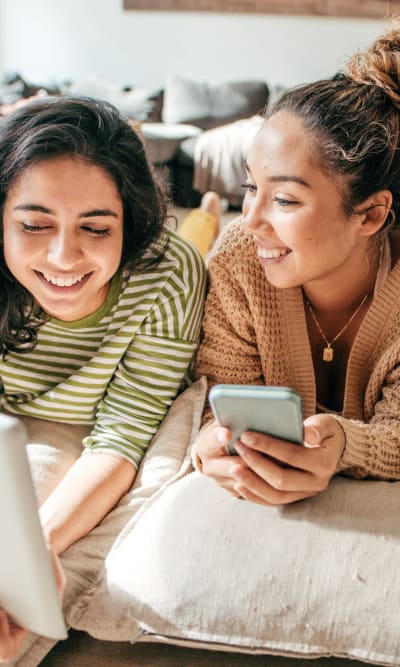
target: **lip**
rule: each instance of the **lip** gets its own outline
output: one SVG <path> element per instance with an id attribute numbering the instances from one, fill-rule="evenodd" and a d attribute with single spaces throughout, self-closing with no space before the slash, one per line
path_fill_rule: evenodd
<path id="1" fill-rule="evenodd" d="M 34 270 L 35 275 L 37 276 L 41 283 L 43 285 L 49 290 L 55 293 L 64 294 L 69 293 L 75 293 L 79 291 L 87 283 L 93 272 L 86 273 L 82 279 L 78 282 L 72 285 L 68 286 L 61 286 L 55 285 L 46 280 L 42 271 Z"/>
<path id="2" fill-rule="evenodd" d="M 287 258 L 292 252 L 289 248 L 285 247 L 267 247 L 257 244 L 257 258 L 262 264 L 266 263 L 268 264 L 281 262 Z"/>

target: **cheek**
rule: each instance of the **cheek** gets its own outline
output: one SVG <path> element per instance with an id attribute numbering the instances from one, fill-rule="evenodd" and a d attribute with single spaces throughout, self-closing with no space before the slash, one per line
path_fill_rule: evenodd
<path id="1" fill-rule="evenodd" d="M 248 214 L 249 210 L 248 194 L 246 193 L 243 199 L 242 206 L 242 212 L 244 216 Z"/>
<path id="2" fill-rule="evenodd" d="M 243 200 L 242 205 L 242 212 L 244 217 L 251 215 L 254 210 L 258 201 L 256 194 L 248 190 L 246 190 Z M 257 212 L 259 209 L 259 205 L 257 204 Z"/>
<path id="3" fill-rule="evenodd" d="M 4 233 L 4 242 L 3 240 L 4 255 L 7 262 L 9 258 L 15 260 L 22 260 L 31 257 L 36 254 L 42 245 L 41 240 L 37 237 L 22 234 L 18 231 L 7 231 L 5 228 Z"/>
<path id="4" fill-rule="evenodd" d="M 9 265 L 14 263 L 17 257 L 21 258 L 25 253 L 23 246 L 20 241 L 17 235 L 16 235 L 11 232 L 5 226 L 3 236 L 3 248 L 4 258 L 8 266 Z"/>
<path id="5" fill-rule="evenodd" d="M 296 221 L 296 225 L 293 225 L 293 231 L 296 235 L 296 241 L 305 248 L 314 249 L 324 248 L 326 245 L 331 243 L 332 235 L 332 231 L 335 225 L 323 218 L 320 214 L 316 215 L 315 212 L 310 212 L 306 210 L 300 213 Z"/>
<path id="6" fill-rule="evenodd" d="M 321 258 L 321 261 L 326 261 L 327 256 L 333 256 L 347 248 L 349 243 L 349 236 L 346 228 L 335 219 L 326 220 L 325 223 L 319 219 L 311 226 L 303 227 L 302 233 L 298 236 L 297 241 L 305 251 L 313 253 L 314 259 Z"/>
<path id="7" fill-rule="evenodd" d="M 121 260 L 123 243 L 122 242 L 122 237 L 120 238 L 116 238 L 111 242 L 106 250 L 104 250 L 104 266 L 107 266 L 108 271 L 114 273 L 118 270 Z M 99 256 L 99 250 L 97 247 L 96 252 L 98 258 Z"/>
<path id="8" fill-rule="evenodd" d="M 314 249 L 314 250 L 322 247 L 325 245 L 326 239 L 318 237 L 311 235 L 306 235 L 304 238 L 304 242 L 309 248 Z"/>

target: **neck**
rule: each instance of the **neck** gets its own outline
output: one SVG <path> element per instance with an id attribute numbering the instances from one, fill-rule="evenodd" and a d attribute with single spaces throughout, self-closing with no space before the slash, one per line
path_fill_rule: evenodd
<path id="1" fill-rule="evenodd" d="M 330 312 L 330 314 L 339 313 L 345 314 L 354 312 L 364 298 L 369 303 L 374 291 L 380 263 L 380 250 L 376 243 L 369 253 L 365 252 L 359 260 L 355 260 L 350 269 L 340 280 L 335 280 L 332 276 L 322 281 L 313 281 L 302 286 L 303 290 L 315 313 Z M 361 267 L 365 267 L 364 272 Z"/>

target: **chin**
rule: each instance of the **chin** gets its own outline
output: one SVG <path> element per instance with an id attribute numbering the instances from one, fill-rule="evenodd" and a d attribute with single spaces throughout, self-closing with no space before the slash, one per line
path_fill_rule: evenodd
<path id="1" fill-rule="evenodd" d="M 278 289 L 287 289 L 301 286 L 301 283 L 293 279 L 292 280 L 286 277 L 282 276 L 283 277 L 272 276 L 268 270 L 265 270 L 265 274 L 269 284 L 270 284 Z"/>

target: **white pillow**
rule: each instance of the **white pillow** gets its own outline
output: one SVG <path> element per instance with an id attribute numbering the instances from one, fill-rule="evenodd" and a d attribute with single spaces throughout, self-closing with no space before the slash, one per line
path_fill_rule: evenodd
<path id="1" fill-rule="evenodd" d="M 202 378 L 178 396 L 153 439 L 139 470 L 132 488 L 109 514 L 87 535 L 75 543 L 64 552 L 61 559 L 67 578 L 63 602 L 66 621 L 70 624 L 69 616 L 86 605 L 93 589 L 104 588 L 103 578 L 107 576 L 107 570 L 104 566 L 104 561 L 114 542 L 125 544 L 126 525 L 133 521 L 133 517 L 139 517 L 152 497 L 156 498 L 173 480 L 190 471 L 190 446 L 198 431 L 207 388 L 206 379 Z M 30 464 L 38 496 L 42 501 L 49 493 L 80 453 L 82 437 L 87 431 L 87 427 L 74 427 L 41 420 L 23 418 L 31 443 L 28 447 Z M 20 667 L 32 667 L 38 664 L 55 643 L 50 639 L 29 635 L 16 664 Z M 108 623 L 113 626 L 115 619 L 109 618 Z M 95 452 L 86 456 L 97 456 Z"/>
<path id="2" fill-rule="evenodd" d="M 170 484 L 147 504 L 140 516 L 136 515 L 124 531 L 124 537 L 115 544 L 106 561 L 107 574 L 81 607 L 71 617 L 72 625 L 102 639 L 138 641 L 164 641 L 175 644 L 257 653 L 269 653 L 300 657 L 337 656 L 390 665 L 400 665 L 400 577 L 398 573 L 400 558 L 400 524 L 398 518 L 400 483 L 351 480 L 339 477 L 333 480 L 327 491 L 314 498 L 281 508 L 267 508 L 233 498 L 209 479 L 195 472 Z"/>

